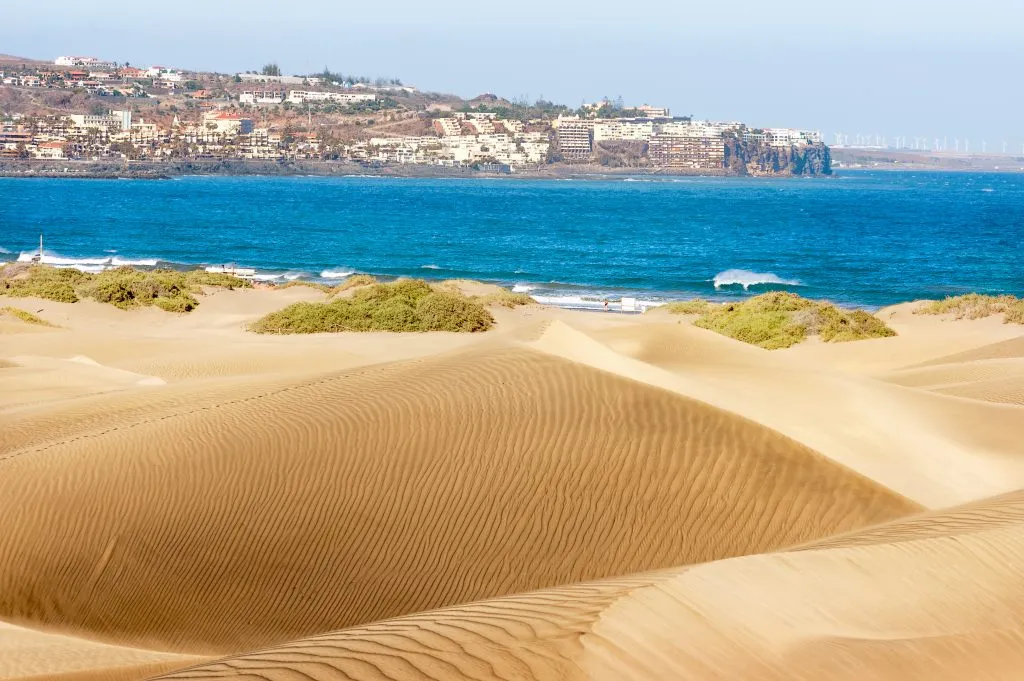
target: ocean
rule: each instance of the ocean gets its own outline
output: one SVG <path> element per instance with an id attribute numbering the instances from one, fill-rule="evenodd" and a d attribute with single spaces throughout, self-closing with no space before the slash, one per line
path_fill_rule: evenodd
<path id="1" fill-rule="evenodd" d="M 94 271 L 122 264 L 180 267 L 229 264 L 255 269 L 260 279 L 338 281 L 356 271 L 385 277 L 466 278 L 501 283 L 551 304 L 588 308 L 627 296 L 652 303 L 698 297 L 726 300 L 780 288 L 844 304 L 870 307 L 972 291 L 1024 295 L 1024 173 L 989 174 L 850 171 L 831 179 L 659 178 L 648 177 L 568 180 L 269 177 L 185 177 L 167 180 L 0 179 L 0 262 L 29 258 L 37 251 L 40 231 L 45 235 L 46 262 Z"/>

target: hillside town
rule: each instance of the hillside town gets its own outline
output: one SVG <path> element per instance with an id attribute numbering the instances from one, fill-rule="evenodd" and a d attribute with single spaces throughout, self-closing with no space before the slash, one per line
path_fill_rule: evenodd
<path id="1" fill-rule="evenodd" d="M 91 57 L 61 56 L 49 63 L 5 59 L 0 65 L 0 160 L 81 161 L 120 160 L 126 163 L 183 159 L 300 160 L 341 161 L 366 165 L 457 167 L 516 173 L 558 164 L 618 168 L 641 168 L 657 172 L 715 174 L 813 174 L 830 172 L 828 152 L 819 132 L 786 128 L 757 128 L 741 122 L 696 121 L 692 116 L 673 116 L 668 108 L 646 105 L 629 106 L 609 98 L 574 109 L 546 102 L 512 102 L 487 94 L 468 101 L 454 96 L 423 92 L 394 78 L 374 80 L 332 73 L 287 76 L 273 63 L 259 71 L 231 74 L 202 73 L 158 65 L 141 67 Z"/>

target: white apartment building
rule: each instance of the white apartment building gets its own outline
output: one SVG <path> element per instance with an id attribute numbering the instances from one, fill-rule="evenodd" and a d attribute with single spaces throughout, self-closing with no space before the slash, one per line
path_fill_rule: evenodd
<path id="1" fill-rule="evenodd" d="M 636 141 L 647 142 L 654 133 L 654 123 L 650 121 L 636 121 L 613 119 L 615 120 L 600 120 L 595 122 L 593 130 L 593 142 L 608 141 Z"/>
<path id="2" fill-rule="evenodd" d="M 371 102 L 376 100 L 377 95 L 370 93 L 346 93 L 303 91 L 293 90 L 288 93 L 287 101 L 294 104 L 325 102 L 331 102 L 349 105 L 364 102 Z"/>
<path id="3" fill-rule="evenodd" d="M 817 131 L 805 131 L 793 129 L 781 128 L 771 128 L 763 130 L 767 142 L 770 146 L 778 148 L 786 148 L 794 146 L 805 146 L 811 144 L 817 144 L 821 143 L 822 139 L 821 133 Z"/>
<path id="4" fill-rule="evenodd" d="M 237 77 L 243 82 L 270 83 L 278 83 L 288 85 L 302 85 L 309 82 L 306 78 L 297 76 L 272 76 L 260 74 L 248 73 L 237 73 Z"/>
<path id="5" fill-rule="evenodd" d="M 502 119 L 498 121 L 505 129 L 514 134 L 519 133 L 523 133 L 525 129 L 525 124 L 521 121 L 513 119 Z"/>
<path id="6" fill-rule="evenodd" d="M 130 130 L 132 126 L 132 113 L 129 109 L 119 111 L 111 111 L 107 114 L 103 115 L 81 114 L 69 115 L 67 118 L 77 127 L 83 129 L 88 129 L 93 128 L 110 131 L 113 130 Z"/>
<path id="7" fill-rule="evenodd" d="M 473 117 L 468 122 L 469 125 L 475 133 L 482 135 L 489 135 L 495 133 L 495 127 L 493 121 L 488 118 L 479 118 Z"/>
<path id="8" fill-rule="evenodd" d="M 653 118 L 666 118 L 670 117 L 670 113 L 669 108 L 652 106 L 645 104 L 634 108 L 645 116 Z"/>
<path id="9" fill-rule="evenodd" d="M 459 119 L 452 117 L 444 118 L 435 119 L 433 123 L 434 129 L 442 136 L 460 136 L 462 133 L 462 127 Z"/>
<path id="10" fill-rule="evenodd" d="M 94 57 L 78 56 L 59 56 L 54 61 L 54 65 L 59 66 L 72 67 L 76 66 L 89 68 L 106 69 L 114 68 L 114 63 L 98 59 Z"/>
<path id="11" fill-rule="evenodd" d="M 280 104 L 285 101 L 286 94 L 282 91 L 243 91 L 239 97 L 240 104 Z"/>

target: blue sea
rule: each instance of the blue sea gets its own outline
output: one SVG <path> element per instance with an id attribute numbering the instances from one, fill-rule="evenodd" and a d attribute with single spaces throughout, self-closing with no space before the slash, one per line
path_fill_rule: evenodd
<path id="1" fill-rule="evenodd" d="M 468 278 L 501 283 L 555 305 L 590 306 L 629 295 L 650 302 L 701 297 L 723 300 L 780 288 L 849 305 L 875 306 L 973 291 L 1024 295 L 1024 174 L 848 172 L 832 179 L 634 178 L 566 180 L 271 177 L 188 177 L 164 180 L 0 179 L 0 262 L 30 257 L 44 232 L 47 262 L 90 270 L 125 264 L 180 267 L 232 264 L 257 270 L 257 278 L 280 281 L 297 278 L 337 282 L 355 271 L 389 277 Z"/>

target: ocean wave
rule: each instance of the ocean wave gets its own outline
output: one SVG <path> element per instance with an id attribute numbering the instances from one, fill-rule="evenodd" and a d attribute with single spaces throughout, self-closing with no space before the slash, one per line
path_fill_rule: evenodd
<path id="1" fill-rule="evenodd" d="M 516 293 L 527 293 L 536 289 L 537 288 L 535 285 L 525 284 L 516 284 L 512 287 L 512 291 Z"/>
<path id="2" fill-rule="evenodd" d="M 320 278 L 327 279 L 344 279 L 356 273 L 355 271 L 349 270 L 324 270 L 320 272 Z"/>
<path id="3" fill-rule="evenodd" d="M 421 265 L 421 269 L 438 270 L 445 269 L 437 265 L 431 264 L 427 264 L 425 265 Z"/>
<path id="4" fill-rule="evenodd" d="M 729 269 L 715 275 L 713 282 L 715 289 L 725 286 L 740 285 L 746 290 L 752 286 L 770 284 L 790 286 L 798 286 L 802 285 L 799 281 L 784 279 L 773 273 L 762 273 L 739 269 Z"/>
<path id="5" fill-rule="evenodd" d="M 641 311 L 664 304 L 664 301 L 624 296 L 620 298 L 596 295 L 541 295 L 531 294 L 532 298 L 542 305 L 573 309 L 602 310 L 607 309 L 618 312 L 622 309 L 622 299 L 627 298 L 633 298 L 636 311 Z M 605 308 L 605 299 L 610 304 Z"/>
<path id="6" fill-rule="evenodd" d="M 11 254 L 12 252 L 6 248 L 0 247 L 0 253 L 5 254 Z"/>
<path id="7" fill-rule="evenodd" d="M 111 268 L 125 266 L 147 266 L 152 267 L 158 265 L 159 259 L 151 258 L 130 259 L 115 256 L 72 258 L 65 257 L 43 251 L 42 263 L 58 267 L 64 267 L 91 271 L 96 268 Z M 20 252 L 17 262 L 35 262 L 38 256 L 38 251 Z M 88 270 L 84 268 L 92 268 Z"/>

